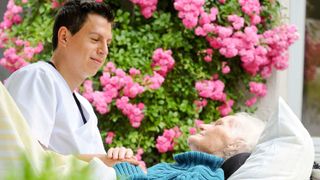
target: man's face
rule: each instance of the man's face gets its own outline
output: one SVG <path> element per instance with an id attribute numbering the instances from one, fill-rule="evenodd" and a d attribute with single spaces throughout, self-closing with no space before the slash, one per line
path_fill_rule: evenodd
<path id="1" fill-rule="evenodd" d="M 76 76 L 82 79 L 95 75 L 99 69 L 103 64 L 108 54 L 108 45 L 110 44 L 112 37 L 112 24 L 108 20 L 101 16 L 96 14 L 89 14 L 85 22 L 80 30 L 76 33 L 68 38 L 68 42 L 65 47 L 65 57 L 67 61 L 67 65 L 70 70 Z"/>
<path id="2" fill-rule="evenodd" d="M 188 139 L 188 143 L 191 150 L 200 151 L 205 152 L 210 154 L 214 154 L 218 156 L 222 156 L 223 151 L 227 146 L 228 145 L 233 143 L 235 139 L 234 134 L 236 128 L 239 128 L 241 121 L 234 116 L 227 116 L 225 117 L 220 119 L 210 124 L 204 124 L 200 125 L 200 132 L 194 135 L 191 135 Z"/>

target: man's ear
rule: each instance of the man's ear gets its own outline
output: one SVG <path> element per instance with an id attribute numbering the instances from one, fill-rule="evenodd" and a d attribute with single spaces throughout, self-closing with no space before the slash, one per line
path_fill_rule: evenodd
<path id="1" fill-rule="evenodd" d="M 66 46 L 68 42 L 70 36 L 71 38 L 71 34 L 69 30 L 64 26 L 63 26 L 59 28 L 58 35 L 58 46 L 60 43 L 60 46 L 66 47 Z"/>

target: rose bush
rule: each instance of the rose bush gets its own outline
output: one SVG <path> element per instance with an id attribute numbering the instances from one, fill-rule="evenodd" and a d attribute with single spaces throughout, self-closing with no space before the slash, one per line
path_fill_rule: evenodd
<path id="1" fill-rule="evenodd" d="M 266 79 L 276 70 L 282 70 L 288 67 L 288 48 L 298 37 L 294 26 L 281 24 L 280 5 L 278 1 L 264 0 L 166 0 L 161 1 L 153 0 L 104 0 L 112 6 L 116 15 L 113 39 L 106 65 L 93 77 L 85 81 L 83 85 L 79 90 L 92 104 L 99 118 L 99 127 L 105 142 L 106 148 L 113 146 L 125 146 L 137 150 L 137 157 L 150 165 L 165 160 L 171 160 L 171 154 L 187 150 L 186 137 L 190 134 L 194 134 L 199 124 L 216 120 L 220 117 L 242 110 L 252 112 L 256 109 L 254 105 L 258 99 L 267 94 Z M 59 0 L 45 0 L 41 1 L 31 0 L 9 0 L 4 18 L 0 25 L 0 47 L 4 49 L 4 57 L 0 60 L 0 64 L 12 72 L 30 63 L 40 60 L 49 60 L 51 53 L 51 36 L 53 17 L 63 2 Z"/>

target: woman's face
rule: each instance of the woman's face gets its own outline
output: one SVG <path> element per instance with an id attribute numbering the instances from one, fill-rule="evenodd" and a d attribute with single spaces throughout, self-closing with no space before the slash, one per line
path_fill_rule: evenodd
<path id="1" fill-rule="evenodd" d="M 226 147 L 234 142 L 236 138 L 234 133 L 236 130 L 241 124 L 242 123 L 240 119 L 234 116 L 226 116 L 210 124 L 204 124 L 200 125 L 200 132 L 194 135 L 191 135 L 188 139 L 188 143 L 191 150 L 205 152 L 210 154 L 214 154 L 218 156 L 223 156 L 222 152 Z"/>

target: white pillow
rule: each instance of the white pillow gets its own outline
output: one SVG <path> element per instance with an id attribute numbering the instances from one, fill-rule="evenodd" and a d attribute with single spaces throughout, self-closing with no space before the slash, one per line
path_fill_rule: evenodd
<path id="1" fill-rule="evenodd" d="M 281 97 L 280 97 L 275 111 L 267 123 L 266 127 L 261 136 L 257 145 L 248 159 L 228 180 L 302 180 L 306 180 L 310 178 L 314 159 L 314 148 L 312 140 L 309 134 L 300 121 Z"/>

